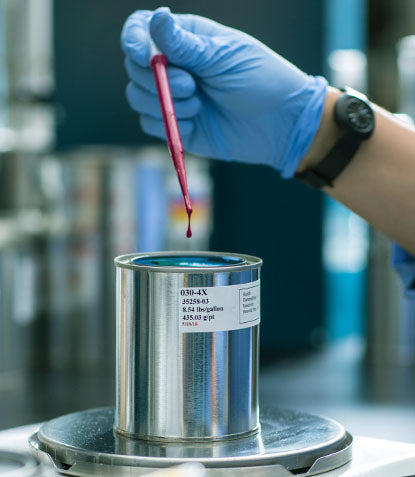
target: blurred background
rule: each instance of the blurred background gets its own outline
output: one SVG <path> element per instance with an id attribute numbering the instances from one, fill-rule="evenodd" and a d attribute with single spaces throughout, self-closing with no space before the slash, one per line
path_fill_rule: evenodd
<path id="1" fill-rule="evenodd" d="M 113 258 L 118 254 L 142 251 L 198 249 L 246 253 L 263 257 L 260 401 L 328 415 L 341 421 L 352 433 L 415 443 L 415 367 L 415 312 L 404 298 L 399 280 L 390 267 L 390 242 L 347 209 L 293 181 L 284 181 L 270 168 L 214 161 L 186 156 L 189 186 L 194 208 L 194 239 L 185 239 L 186 217 L 176 176 L 165 145 L 144 135 L 139 128 L 137 115 L 128 108 L 124 93 L 127 81 L 118 37 L 126 17 L 137 8 L 153 9 L 161 5 L 154 1 L 74 0 L 70 2 L 47 0 L 0 0 L 0 430 L 51 418 L 64 413 L 114 403 L 114 320 L 115 294 Z M 290 0 L 263 0 L 253 8 L 252 2 L 165 0 L 174 12 L 198 13 L 252 34 L 310 74 L 323 74 L 336 86 L 348 85 L 369 94 L 370 99 L 392 111 L 415 118 L 415 35 L 415 3 L 411 0 Z M 264 200 L 274 205 L 271 210 L 259 207 Z M 245 218 L 255 217 L 248 228 Z"/>

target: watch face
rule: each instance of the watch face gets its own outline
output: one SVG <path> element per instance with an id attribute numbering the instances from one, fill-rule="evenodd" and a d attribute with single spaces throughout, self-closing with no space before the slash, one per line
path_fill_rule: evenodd
<path id="1" fill-rule="evenodd" d="M 344 94 L 337 102 L 335 112 L 336 119 L 340 126 L 353 133 L 354 133 L 363 138 L 369 137 L 373 131 L 375 122 L 374 114 L 370 105 L 360 98 L 346 94 Z"/>
<path id="2" fill-rule="evenodd" d="M 357 98 L 351 98 L 346 107 L 346 113 L 350 122 L 354 129 L 360 132 L 364 133 L 371 130 L 373 126 L 374 117 L 373 112 L 369 105 Z"/>

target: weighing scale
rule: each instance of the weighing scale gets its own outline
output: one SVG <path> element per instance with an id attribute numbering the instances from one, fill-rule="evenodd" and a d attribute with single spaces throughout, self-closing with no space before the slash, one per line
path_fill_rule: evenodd
<path id="1" fill-rule="evenodd" d="M 120 436 L 114 431 L 114 408 L 104 408 L 75 413 L 60 417 L 42 425 L 38 432 L 31 437 L 30 444 L 40 454 L 45 453 L 50 456 L 56 468 L 63 473 L 76 476 L 99 475 L 141 475 L 155 469 L 193 462 L 203 463 L 207 470 L 207 475 L 237 475 L 242 471 L 244 475 L 271 475 L 277 477 L 291 475 L 313 475 L 331 470 L 346 464 L 352 457 L 352 438 L 341 425 L 330 419 L 290 410 L 266 411 L 261 413 L 261 429 L 257 434 L 243 438 L 224 440 L 212 443 L 152 442 Z"/>

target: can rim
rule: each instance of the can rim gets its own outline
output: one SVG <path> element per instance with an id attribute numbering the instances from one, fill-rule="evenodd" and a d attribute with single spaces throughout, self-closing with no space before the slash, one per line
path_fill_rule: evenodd
<path id="1" fill-rule="evenodd" d="M 260 258 L 254 256 L 242 254 L 224 252 L 206 251 L 164 251 L 162 252 L 140 253 L 136 253 L 121 255 L 115 258 L 114 261 L 116 267 L 138 271 L 167 272 L 169 273 L 176 272 L 192 274 L 197 273 L 227 272 L 238 271 L 242 271 L 261 267 L 263 262 Z M 177 266 L 165 266 L 134 263 L 137 258 L 144 258 L 174 256 L 180 256 L 182 255 L 188 257 L 200 257 L 204 256 L 209 257 L 217 256 L 243 259 L 242 263 L 228 265 L 214 266 L 205 266 L 201 267 L 195 266 L 191 267 Z"/>

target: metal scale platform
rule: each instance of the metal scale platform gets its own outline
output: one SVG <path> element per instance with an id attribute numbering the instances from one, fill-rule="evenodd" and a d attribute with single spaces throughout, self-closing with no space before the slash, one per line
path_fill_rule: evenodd
<path id="1" fill-rule="evenodd" d="M 285 477 L 292 475 L 310 476 L 326 472 L 346 464 L 352 458 L 352 438 L 339 423 L 329 419 L 309 414 L 289 411 L 262 412 L 260 432 L 253 436 L 210 443 L 166 443 L 142 441 L 117 435 L 113 430 L 114 420 L 114 408 L 102 408 L 62 416 L 42 425 L 38 432 L 31 437 L 30 444 L 40 456 L 47 454 L 58 471 L 65 474 L 77 476 L 93 476 L 97 475 L 130 476 L 141 475 L 157 468 L 167 467 L 188 462 L 200 462 L 207 468 L 207 475 L 221 476 L 232 475 L 245 475 Z"/>

